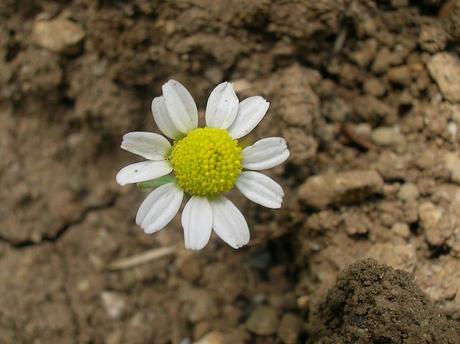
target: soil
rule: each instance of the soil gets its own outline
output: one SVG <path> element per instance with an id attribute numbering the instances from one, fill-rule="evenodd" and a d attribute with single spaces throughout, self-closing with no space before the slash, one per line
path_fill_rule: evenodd
<path id="1" fill-rule="evenodd" d="M 317 332 L 314 341 L 318 343 L 415 343 L 460 343 L 460 329 L 457 322 L 445 318 L 427 298 L 417 286 L 409 273 L 399 270 L 394 270 L 369 259 L 354 264 L 340 274 L 336 283 L 329 292 L 326 300 L 312 317 L 313 323 L 318 322 L 314 328 L 324 328 Z"/>
<path id="2" fill-rule="evenodd" d="M 277 0 L 233 1 L 183 0 L 179 1 L 7 0 L 0 1 L 0 272 L 0 343 L 321 343 L 457 343 L 460 325 L 460 97 L 460 1 L 442 0 L 323 0 L 291 2 Z M 260 93 L 272 103 L 267 116 L 247 140 L 282 134 L 287 140 L 292 154 L 288 163 L 267 172 L 284 186 L 286 196 L 282 210 L 274 211 L 252 204 L 236 193 L 230 195 L 248 219 L 252 237 L 248 247 L 235 251 L 213 237 L 207 248 L 197 253 L 184 250 L 179 218 L 155 236 L 146 235 L 134 224 L 135 211 L 146 194 L 133 187 L 119 187 L 115 182 L 116 171 L 136 158 L 118 148 L 123 134 L 135 130 L 156 131 L 150 112 L 150 100 L 161 92 L 161 85 L 172 77 L 189 88 L 199 105 L 201 120 L 209 91 L 220 81 L 232 80 L 240 99 Z M 113 270 L 112 262 L 158 249 L 163 255 L 144 264 Z M 388 267 L 368 262 L 347 266 L 368 257 Z"/>

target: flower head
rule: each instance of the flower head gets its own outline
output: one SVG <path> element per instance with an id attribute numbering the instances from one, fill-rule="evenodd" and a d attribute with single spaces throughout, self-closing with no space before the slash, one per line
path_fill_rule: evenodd
<path id="1" fill-rule="evenodd" d="M 203 197 L 212 197 L 231 190 L 241 172 L 242 148 L 238 145 L 237 141 L 231 138 L 226 130 L 215 128 L 198 128 L 190 131 L 186 137 L 176 142 L 173 146 L 169 156 L 169 160 L 173 168 L 178 186 L 183 190 L 189 194 Z"/>
<path id="2" fill-rule="evenodd" d="M 289 156 L 286 141 L 279 137 L 272 137 L 260 140 L 244 149 L 238 144 L 238 139 L 248 134 L 260 122 L 267 112 L 270 103 L 260 96 L 251 97 L 239 102 L 231 83 L 223 82 L 214 89 L 208 99 L 205 116 L 207 127 L 198 129 L 198 112 L 195 102 L 186 88 L 176 81 L 171 80 L 162 86 L 163 95 L 152 100 L 152 111 L 155 122 L 162 133 L 173 141 L 172 146 L 168 139 L 159 134 L 144 132 L 132 132 L 124 135 L 121 147 L 148 160 L 126 166 L 117 175 L 116 180 L 121 185 L 146 182 L 174 173 L 173 179 L 153 190 L 142 203 L 137 213 L 136 223 L 144 229 L 145 233 L 154 233 L 165 227 L 178 212 L 185 194 L 190 196 L 182 212 L 182 223 L 186 248 L 198 250 L 207 245 L 213 229 L 220 238 L 235 249 L 248 243 L 250 236 L 246 221 L 236 206 L 223 195 L 235 186 L 249 199 L 268 208 L 280 208 L 284 194 L 281 186 L 269 177 L 256 171 L 272 168 L 284 162 Z"/>

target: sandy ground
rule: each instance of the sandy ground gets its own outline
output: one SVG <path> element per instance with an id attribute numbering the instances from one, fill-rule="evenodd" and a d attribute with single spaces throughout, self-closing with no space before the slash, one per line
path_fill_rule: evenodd
<path id="1" fill-rule="evenodd" d="M 192 0 L 168 1 L 105 1 L 81 0 L 57 1 L 1 0 L 0 5 L 0 305 L 0 343 L 200 343 L 460 343 L 460 68 L 460 4 L 459 0 L 384 1 L 348 0 L 282 1 L 278 0 L 230 1 Z M 236 193 L 230 195 L 246 215 L 253 235 L 249 246 L 236 252 L 214 237 L 206 249 L 197 253 L 184 250 L 179 219 L 154 236 L 145 235 L 134 223 L 135 212 L 145 194 L 134 187 L 119 187 L 113 179 L 119 169 L 137 158 L 119 149 L 122 134 L 134 130 L 156 131 L 150 112 L 150 100 L 160 93 L 161 85 L 172 77 L 192 91 L 202 116 L 206 99 L 213 86 L 227 79 L 233 82 L 240 99 L 260 93 L 272 103 L 263 123 L 248 137 L 248 142 L 265 136 L 284 135 L 292 152 L 288 163 L 269 172 L 285 189 L 284 207 L 277 212 L 252 204 Z M 146 263 L 119 270 L 109 269 L 112 262 L 153 250 L 162 255 Z M 368 257 L 377 260 L 356 263 Z"/>

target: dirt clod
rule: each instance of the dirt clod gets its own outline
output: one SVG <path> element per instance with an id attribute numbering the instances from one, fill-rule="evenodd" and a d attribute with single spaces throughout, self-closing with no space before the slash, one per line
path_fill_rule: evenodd
<path id="1" fill-rule="evenodd" d="M 460 326 L 456 322 L 446 319 L 433 305 L 419 289 L 409 274 L 378 264 L 372 260 L 366 260 L 353 265 L 340 275 L 335 285 L 328 294 L 325 302 L 321 304 L 314 316 L 322 330 L 314 333 L 315 343 L 342 343 L 352 341 L 356 343 L 448 343 L 453 344 L 460 341 Z"/>
<path id="2" fill-rule="evenodd" d="M 450 236 L 453 229 L 453 224 L 450 218 L 445 214 L 443 209 L 429 202 L 426 202 L 421 204 L 419 208 L 419 212 L 421 223 L 426 239 L 431 245 L 438 246 L 442 245 Z"/>
<path id="3" fill-rule="evenodd" d="M 458 57 L 450 53 L 438 53 L 432 57 L 428 63 L 428 69 L 431 75 L 438 85 L 445 99 L 452 102 L 460 102 L 460 61 Z"/>
<path id="4" fill-rule="evenodd" d="M 399 128 L 385 127 L 379 127 L 372 132 L 371 137 L 374 143 L 380 146 L 395 147 L 399 147 L 401 150 L 405 145 L 405 139 L 398 129 Z"/>
<path id="5" fill-rule="evenodd" d="M 302 331 L 303 323 L 301 318 L 295 314 L 287 313 L 281 319 L 277 334 L 281 341 L 286 344 L 294 344 L 298 342 L 298 338 L 301 331 Z"/>
<path id="6" fill-rule="evenodd" d="M 85 33 L 79 25 L 65 18 L 58 18 L 51 20 L 39 20 L 34 24 L 33 33 L 34 41 L 40 46 L 54 52 L 61 53 L 77 53 L 81 47 L 81 44 L 85 36 Z"/>
<path id="7" fill-rule="evenodd" d="M 360 201 L 371 195 L 381 192 L 383 184 L 381 177 L 374 171 L 352 171 L 336 174 L 329 174 L 311 177 L 299 188 L 299 196 L 302 201 L 313 207 L 323 209 L 330 205 L 355 203 Z"/>
<path id="8" fill-rule="evenodd" d="M 416 185 L 412 183 L 406 183 L 401 186 L 401 187 L 398 192 L 398 198 L 404 201 L 409 201 L 417 199 L 419 197 L 419 193 L 418 189 Z"/>
<path id="9" fill-rule="evenodd" d="M 267 336 L 276 333 L 278 327 L 279 321 L 278 316 L 276 312 L 273 308 L 266 306 L 260 306 L 253 311 L 248 319 L 246 323 L 248 330 L 258 335 Z"/>

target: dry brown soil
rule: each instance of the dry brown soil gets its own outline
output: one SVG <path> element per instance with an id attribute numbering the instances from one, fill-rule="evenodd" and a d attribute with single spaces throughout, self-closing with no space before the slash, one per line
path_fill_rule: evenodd
<path id="1" fill-rule="evenodd" d="M 0 0 L 0 343 L 150 343 L 199 344 L 236 343 L 460 343 L 460 47 L 460 1 L 456 0 L 251 0 L 110 1 L 106 0 Z M 240 99 L 260 93 L 272 103 L 267 117 L 247 140 L 282 134 L 292 150 L 289 163 L 268 172 L 285 187 L 286 195 L 282 210 L 270 211 L 231 194 L 249 221 L 253 237 L 249 246 L 236 252 L 215 238 L 199 253 L 184 251 L 179 219 L 154 236 L 147 236 L 133 223 L 136 210 L 145 194 L 134 187 L 119 187 L 113 178 L 119 169 L 137 158 L 118 149 L 122 134 L 134 130 L 155 131 L 149 104 L 169 77 L 187 86 L 199 104 L 201 115 L 210 89 L 223 80 L 233 81 Z M 112 262 L 150 250 L 170 248 L 168 254 L 142 265 L 115 271 L 107 268 Z M 352 263 L 371 257 L 383 266 L 366 260 L 338 275 Z"/>

